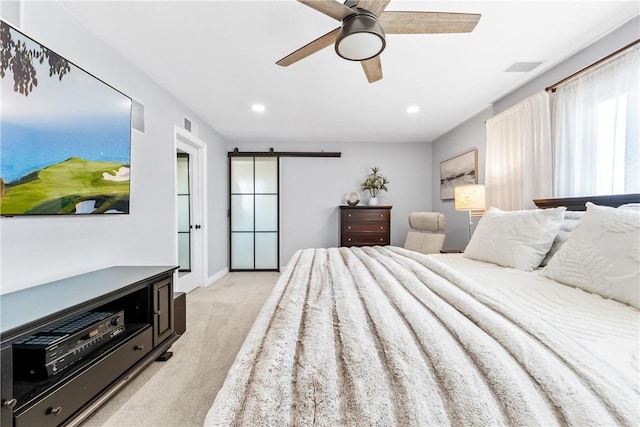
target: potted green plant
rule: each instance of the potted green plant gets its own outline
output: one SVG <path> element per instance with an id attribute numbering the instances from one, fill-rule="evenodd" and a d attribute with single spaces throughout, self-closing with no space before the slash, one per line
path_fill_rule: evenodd
<path id="1" fill-rule="evenodd" d="M 387 184 L 389 184 L 389 180 L 383 175 L 379 174 L 380 168 L 376 166 L 371 168 L 372 172 L 361 184 L 361 189 L 369 191 L 370 197 L 368 204 L 371 206 L 374 206 L 378 204 L 378 200 L 377 196 L 379 192 L 383 190 L 388 192 Z"/>

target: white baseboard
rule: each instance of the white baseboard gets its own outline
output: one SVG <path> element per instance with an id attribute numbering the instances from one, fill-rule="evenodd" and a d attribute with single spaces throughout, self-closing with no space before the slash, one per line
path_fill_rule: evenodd
<path id="1" fill-rule="evenodd" d="M 211 285 L 229 273 L 229 268 L 227 267 L 210 276 L 209 277 L 205 286 L 207 286 L 207 287 Z"/>

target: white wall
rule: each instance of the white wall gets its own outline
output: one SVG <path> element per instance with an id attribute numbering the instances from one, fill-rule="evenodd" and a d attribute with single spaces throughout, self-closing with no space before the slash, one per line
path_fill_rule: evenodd
<path id="1" fill-rule="evenodd" d="M 157 265 L 175 265 L 175 203 L 173 173 L 175 154 L 173 147 L 173 125 L 182 126 L 184 116 L 190 117 L 199 128 L 199 137 L 209 145 L 209 180 L 209 275 L 227 266 L 226 243 L 218 237 L 226 235 L 226 196 L 227 182 L 225 142 L 223 138 L 117 53 L 82 25 L 56 2 L 22 2 L 20 30 L 92 74 L 145 105 L 146 134 L 132 131 L 131 172 L 131 203 L 129 215 L 90 217 L 28 217 L 0 218 L 0 292 L 5 293 L 60 278 L 112 265 L 152 264 Z"/>
<path id="2" fill-rule="evenodd" d="M 485 120 L 492 116 L 492 108 L 489 107 L 439 138 L 433 143 L 432 186 L 433 201 L 432 205 L 434 211 L 444 213 L 446 221 L 446 236 L 444 248 L 451 250 L 464 250 L 469 240 L 468 224 L 469 220 L 468 213 L 460 211 L 455 211 L 453 200 L 440 200 L 440 162 L 474 148 L 478 148 L 478 183 L 484 184 L 484 169 L 486 154 Z M 477 218 L 474 218 L 474 223 L 477 223 Z"/>
<path id="3" fill-rule="evenodd" d="M 228 239 L 228 196 L 229 186 L 227 150 L 220 136 L 215 137 L 209 137 L 204 141 L 208 142 L 207 183 L 208 198 L 207 203 L 208 225 L 205 231 L 208 244 L 208 286 L 228 270 L 228 250 L 229 246 Z"/>
<path id="4" fill-rule="evenodd" d="M 302 146 L 294 143 L 281 144 L 273 143 L 274 151 L 311 151 L 342 152 L 341 158 L 317 158 L 283 157 L 280 162 L 280 264 L 284 266 L 297 249 L 316 247 L 336 247 L 339 243 L 339 205 L 344 205 L 346 193 L 357 190 L 361 195 L 361 203 L 366 203 L 368 198 L 360 188 L 360 184 L 370 172 L 370 167 L 379 166 L 383 175 L 387 176 L 390 182 L 389 191 L 381 193 L 381 204 L 393 206 L 391 213 L 391 234 L 392 244 L 402 246 L 408 230 L 408 216 L 411 211 L 431 210 L 431 143 L 400 144 L 384 143 L 378 144 L 360 143 Z M 230 152 L 237 146 L 240 151 L 268 151 L 270 147 L 247 144 L 227 145 Z"/>
<path id="5" fill-rule="evenodd" d="M 440 137 L 433 142 L 433 210 L 445 213 L 447 224 L 447 235 L 445 243 L 445 249 L 464 249 L 468 241 L 468 215 L 464 212 L 455 212 L 453 201 L 441 201 L 439 197 L 439 166 L 440 162 L 454 155 L 474 147 L 479 149 L 479 183 L 484 183 L 484 169 L 486 150 L 486 128 L 484 122 L 491 117 L 505 110 L 521 101 L 585 67 L 637 39 L 640 35 L 640 18 L 636 17 L 611 33 L 582 50 L 516 90 L 506 95 L 481 112 Z M 473 223 L 477 223 L 476 217 Z"/>

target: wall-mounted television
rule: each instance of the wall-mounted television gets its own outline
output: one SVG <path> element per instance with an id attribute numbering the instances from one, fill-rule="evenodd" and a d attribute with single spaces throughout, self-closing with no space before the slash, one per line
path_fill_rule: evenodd
<path id="1" fill-rule="evenodd" d="M 4 22 L 0 20 L 0 90 L 0 216 L 36 215 L 117 214 L 129 214 L 130 196 L 131 116 L 131 102 L 130 98 Z"/>

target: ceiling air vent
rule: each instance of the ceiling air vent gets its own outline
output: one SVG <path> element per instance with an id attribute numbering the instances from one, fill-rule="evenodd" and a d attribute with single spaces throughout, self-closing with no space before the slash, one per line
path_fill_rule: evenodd
<path id="1" fill-rule="evenodd" d="M 531 71 L 535 68 L 542 64 L 542 62 L 517 62 L 505 70 L 505 72 L 527 72 Z"/>

